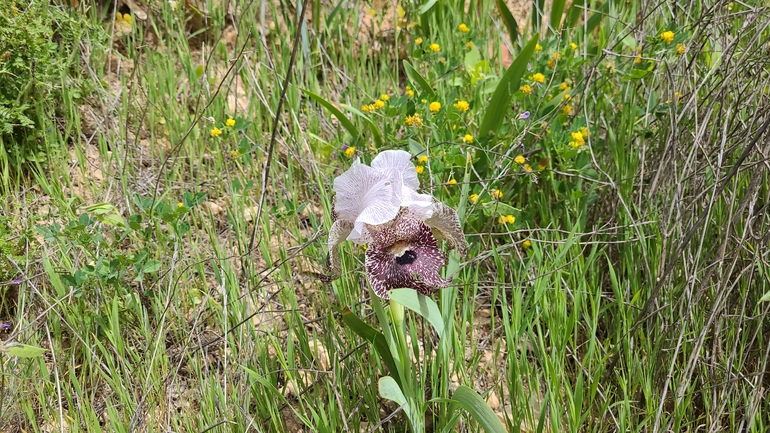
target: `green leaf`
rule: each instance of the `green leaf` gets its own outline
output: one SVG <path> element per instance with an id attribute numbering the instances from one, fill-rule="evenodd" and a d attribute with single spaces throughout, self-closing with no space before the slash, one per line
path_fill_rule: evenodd
<path id="1" fill-rule="evenodd" d="M 760 299 L 759 302 L 770 302 L 770 291 L 769 291 L 763 295 Z"/>
<path id="2" fill-rule="evenodd" d="M 403 63 L 406 74 L 410 81 L 420 86 L 424 92 L 428 94 L 431 98 L 435 98 L 436 95 L 435 92 L 430 85 L 408 61 L 404 61 Z"/>
<path id="3" fill-rule="evenodd" d="M 558 33 L 560 29 L 561 21 L 564 10 L 566 0 L 554 0 L 552 3 L 550 19 L 550 25 L 553 30 Z"/>
<path id="4" fill-rule="evenodd" d="M 412 289 L 395 289 L 390 292 L 390 296 L 392 300 L 397 302 L 415 312 L 423 317 L 435 328 L 439 338 L 442 338 L 444 333 L 444 325 L 441 313 L 436 303 L 432 299 L 425 296 Z"/>
<path id="5" fill-rule="evenodd" d="M 85 207 L 85 209 L 88 213 L 96 215 L 102 215 L 112 213 L 119 213 L 116 207 L 108 203 L 100 203 Z"/>
<path id="6" fill-rule="evenodd" d="M 391 354 L 386 340 L 384 335 L 362 321 L 346 306 L 342 312 L 342 317 L 344 322 L 350 329 L 361 337 L 370 342 L 383 360 L 383 361 L 398 384 L 402 383 L 394 360 Z"/>
<path id="7" fill-rule="evenodd" d="M 478 48 L 474 46 L 474 47 L 467 52 L 464 57 L 464 63 L 465 69 L 469 74 L 473 74 L 473 72 L 476 66 L 481 60 L 481 56 Z"/>
<path id="8" fill-rule="evenodd" d="M 381 397 L 395 402 L 400 405 L 406 405 L 406 398 L 400 388 L 397 382 L 390 376 L 385 376 L 380 378 L 378 382 L 378 386 L 379 392 Z"/>
<path id="9" fill-rule="evenodd" d="M 608 15 L 609 11 L 610 1 L 606 1 L 599 9 L 599 10 L 592 15 L 591 16 L 586 24 L 586 28 L 587 32 L 586 34 L 591 34 L 595 28 L 599 25 L 604 16 Z"/>
<path id="10" fill-rule="evenodd" d="M 520 213 L 520 210 L 512 206 L 502 202 L 498 201 L 488 201 L 482 203 L 481 206 L 484 215 L 488 217 L 496 215 L 512 215 Z"/>
<path id="11" fill-rule="evenodd" d="M 528 63 L 533 53 L 539 37 L 536 33 L 533 37 L 521 51 L 499 82 L 488 106 L 481 125 L 479 135 L 480 140 L 488 140 L 490 132 L 497 131 L 502 124 L 511 96 L 518 87 L 521 80 L 527 69 Z"/>
<path id="12" fill-rule="evenodd" d="M 515 19 L 510 11 L 507 6 L 505 0 L 496 0 L 496 5 L 499 12 L 507 29 L 512 44 L 515 48 L 518 44 L 518 40 L 519 36 L 518 25 Z"/>
<path id="13" fill-rule="evenodd" d="M 436 4 L 438 0 L 429 0 L 420 8 L 419 13 L 421 15 L 426 13 L 427 12 Z"/>
<path id="14" fill-rule="evenodd" d="M 532 10 L 532 15 L 531 22 L 533 31 L 539 31 L 541 26 L 544 10 L 545 0 L 532 0 L 533 5 Z"/>
<path id="15" fill-rule="evenodd" d="M 382 146 L 383 144 L 382 134 L 377 125 L 366 115 L 357 109 L 351 106 L 346 104 L 342 104 L 342 107 L 351 112 L 362 118 L 368 125 L 372 133 L 374 139 L 377 146 Z"/>
<path id="16" fill-rule="evenodd" d="M 566 23 L 566 26 L 570 28 L 574 27 L 576 25 L 584 11 L 585 0 L 574 0 L 571 5 L 568 11 Z"/>
<path id="17" fill-rule="evenodd" d="M 451 400 L 467 411 L 486 433 L 507 433 L 506 429 L 497 416 L 481 397 L 481 396 L 468 387 L 461 384 L 452 396 Z"/>
<path id="18" fill-rule="evenodd" d="M 15 356 L 21 358 L 30 358 L 40 356 L 48 350 L 39 347 L 33 346 L 17 343 L 8 343 L 6 344 L 0 344 L 0 352 L 4 352 L 11 356 Z"/>
<path id="19" fill-rule="evenodd" d="M 156 272 L 160 269 L 161 265 L 161 263 L 157 260 L 148 260 L 144 265 L 142 269 L 143 274 L 144 273 L 152 273 Z"/>
<path id="20" fill-rule="evenodd" d="M 320 96 L 313 93 L 308 90 L 300 88 L 300 90 L 308 96 L 331 112 L 354 139 L 360 138 L 360 133 L 354 124 L 349 120 L 345 114 L 328 101 Z"/>

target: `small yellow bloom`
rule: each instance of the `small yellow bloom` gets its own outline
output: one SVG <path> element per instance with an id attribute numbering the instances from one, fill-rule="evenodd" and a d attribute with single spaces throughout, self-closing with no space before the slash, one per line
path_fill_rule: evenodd
<path id="1" fill-rule="evenodd" d="M 552 59 L 547 61 L 547 67 L 550 69 L 554 69 L 556 64 L 555 60 Z"/>
<path id="2" fill-rule="evenodd" d="M 501 224 L 511 224 L 515 223 L 516 218 L 512 215 L 511 216 L 510 214 L 505 216 L 501 215 L 498 219 L 498 223 Z"/>
<path id="3" fill-rule="evenodd" d="M 641 62 L 642 61 L 642 57 L 641 54 L 637 54 L 637 55 L 634 60 L 634 63 L 637 64 Z"/>
<path id="4" fill-rule="evenodd" d="M 559 87 L 559 90 L 562 91 L 567 91 L 571 89 L 567 82 L 562 82 Z"/>
<path id="5" fill-rule="evenodd" d="M 466 43 L 466 48 L 468 49 L 472 49 L 474 47 L 474 43 L 471 41 L 470 41 Z"/>
<path id="6" fill-rule="evenodd" d="M 116 13 L 116 19 L 114 24 L 116 32 L 123 34 L 127 34 L 132 32 L 132 16 L 126 12 L 126 14 Z"/>
<path id="7" fill-rule="evenodd" d="M 385 106 L 385 102 L 382 100 L 378 99 L 378 100 L 374 102 L 374 108 L 377 109 L 383 108 Z"/>
<path id="8" fill-rule="evenodd" d="M 567 104 L 562 107 L 562 111 L 564 113 L 562 114 L 569 115 L 572 113 L 572 109 L 571 105 Z"/>
<path id="9" fill-rule="evenodd" d="M 431 102 L 429 106 L 430 111 L 435 114 L 439 112 L 441 108 L 441 103 L 436 101 L 432 102 Z"/>
<path id="10" fill-rule="evenodd" d="M 387 94 L 381 94 L 380 99 L 380 100 L 384 101 L 388 101 L 389 99 L 389 95 Z"/>
<path id="11" fill-rule="evenodd" d="M 533 171 L 532 167 L 528 164 L 524 164 L 523 167 L 524 171 L 531 173 Z"/>
<path id="12" fill-rule="evenodd" d="M 351 147 L 346 148 L 344 152 L 345 156 L 349 158 L 351 158 L 355 155 L 356 149 L 354 146 L 349 146 Z"/>
<path id="13" fill-rule="evenodd" d="M 419 37 L 414 41 L 416 45 L 421 45 L 423 42 L 423 38 L 421 37 Z"/>
<path id="14" fill-rule="evenodd" d="M 540 83 L 544 83 L 545 79 L 545 76 L 541 73 L 538 72 L 530 77 L 534 82 Z"/>
<path id="15" fill-rule="evenodd" d="M 210 135 L 215 138 L 222 134 L 222 130 L 221 130 L 215 126 L 210 131 Z"/>
<path id="16" fill-rule="evenodd" d="M 563 100 L 567 102 L 571 101 L 572 100 L 572 96 L 568 93 L 564 95 Z"/>
<path id="17" fill-rule="evenodd" d="M 472 143 L 474 138 L 473 137 L 471 134 L 465 134 L 463 138 L 463 139 L 467 145 Z"/>
<path id="18" fill-rule="evenodd" d="M 421 164 L 426 164 L 428 161 L 428 157 L 427 155 L 423 155 L 418 158 L 418 162 Z"/>
<path id="19" fill-rule="evenodd" d="M 660 37 L 666 44 L 670 44 L 673 40 L 675 36 L 674 32 L 670 31 L 666 31 L 662 33 L 661 32 Z"/>
<path id="20" fill-rule="evenodd" d="M 574 141 L 580 143 L 580 144 L 584 144 L 585 142 L 583 135 L 582 136 L 581 132 L 571 132 L 571 136 Z"/>
<path id="21" fill-rule="evenodd" d="M 576 149 L 584 146 L 584 142 L 571 141 L 567 144 L 571 147 Z"/>
<path id="22" fill-rule="evenodd" d="M 535 50 L 536 51 L 540 51 L 542 50 L 542 46 L 538 43 L 536 43 Z"/>
<path id="23" fill-rule="evenodd" d="M 589 135 L 590 137 L 590 131 L 588 131 L 587 127 L 583 126 L 584 127 L 580 127 L 579 131 L 581 135 L 583 138 L 584 139 L 588 138 Z"/>
<path id="24" fill-rule="evenodd" d="M 572 50 L 577 50 L 578 46 L 576 43 L 572 42 L 569 44 Z"/>
<path id="25" fill-rule="evenodd" d="M 361 106 L 361 111 L 365 113 L 369 112 L 371 107 L 370 105 L 366 104 Z"/>
<path id="26" fill-rule="evenodd" d="M 525 95 L 528 95 L 532 93 L 532 89 L 530 85 L 526 84 L 522 86 L 521 86 L 519 90 Z"/>
<path id="27" fill-rule="evenodd" d="M 493 199 L 498 200 L 502 198 L 503 197 L 503 193 L 500 191 L 496 189 L 492 189 L 489 193 Z"/>
<path id="28" fill-rule="evenodd" d="M 518 164 L 523 164 L 526 162 L 526 158 L 522 155 L 519 155 L 515 157 L 514 161 Z"/>
<path id="29" fill-rule="evenodd" d="M 412 126 L 418 128 L 422 126 L 423 120 L 420 115 L 419 113 L 414 113 L 414 114 L 410 116 L 406 116 L 405 120 L 404 121 L 407 126 Z"/>
<path id="30" fill-rule="evenodd" d="M 225 123 L 227 127 L 234 127 L 236 123 L 236 122 L 234 119 L 230 118 L 228 118 Z"/>
<path id="31" fill-rule="evenodd" d="M 182 208 L 184 205 L 182 202 L 178 202 L 178 208 Z"/>
<path id="32" fill-rule="evenodd" d="M 440 47 L 438 43 L 432 43 L 429 45 L 429 49 L 433 52 L 438 52 L 440 51 Z"/>
<path id="33" fill-rule="evenodd" d="M 417 165 L 415 168 L 417 173 L 420 174 L 422 174 L 424 170 L 424 166 L 420 165 Z"/>
<path id="34" fill-rule="evenodd" d="M 686 45 L 682 43 L 678 43 L 676 46 L 676 54 L 680 56 L 682 56 L 686 51 Z"/>
<path id="35" fill-rule="evenodd" d="M 470 31 L 469 27 L 464 23 L 462 23 L 458 26 L 458 30 L 461 32 L 466 33 Z"/>
<path id="36" fill-rule="evenodd" d="M 527 239 L 528 240 L 523 241 L 522 243 L 522 247 L 525 249 L 527 249 L 531 247 L 531 241 Z"/>
<path id="37" fill-rule="evenodd" d="M 414 96 L 414 91 L 410 88 L 407 87 L 405 94 L 406 92 L 406 94 L 409 98 L 413 98 Z"/>
<path id="38" fill-rule="evenodd" d="M 454 131 L 457 129 L 457 125 L 455 124 L 454 124 L 451 126 L 451 130 Z"/>
<path id="39" fill-rule="evenodd" d="M 460 100 L 454 104 L 454 108 L 458 110 L 463 112 L 467 112 L 469 109 L 469 103 L 464 100 Z"/>
<path id="40" fill-rule="evenodd" d="M 559 52 L 553 52 L 551 55 L 551 59 L 555 60 L 559 61 L 561 56 Z"/>
<path id="41" fill-rule="evenodd" d="M 236 158 L 240 155 L 238 150 L 236 149 L 231 151 L 230 150 L 230 154 L 232 158 Z"/>
<path id="42" fill-rule="evenodd" d="M 547 168 L 548 158 L 543 158 L 538 164 L 538 170 L 541 171 L 545 170 Z"/>
<path id="43" fill-rule="evenodd" d="M 427 100 L 425 99 L 421 99 L 421 103 L 424 104 L 428 103 L 427 102 Z"/>
<path id="44" fill-rule="evenodd" d="M 449 186 L 456 185 L 457 183 L 457 181 L 456 180 L 452 178 L 453 179 L 449 179 L 447 183 L 448 183 Z"/>
<path id="45" fill-rule="evenodd" d="M 479 198 L 478 194 L 474 194 L 476 193 L 472 194 L 468 197 L 468 200 L 472 202 L 472 203 L 476 203 L 477 202 Z"/>

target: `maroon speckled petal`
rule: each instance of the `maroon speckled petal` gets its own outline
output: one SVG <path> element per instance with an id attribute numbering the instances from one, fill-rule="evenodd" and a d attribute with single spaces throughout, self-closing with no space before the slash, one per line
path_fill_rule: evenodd
<path id="1" fill-rule="evenodd" d="M 441 288 L 448 287 L 452 280 L 444 280 L 439 274 L 440 268 L 446 264 L 446 255 L 438 248 L 438 243 L 429 227 L 419 220 L 407 216 L 401 215 L 393 224 L 376 232 L 367 252 L 365 262 L 368 278 L 375 293 L 382 298 L 388 299 L 388 291 L 398 288 L 412 288 L 425 295 L 429 295 Z"/>

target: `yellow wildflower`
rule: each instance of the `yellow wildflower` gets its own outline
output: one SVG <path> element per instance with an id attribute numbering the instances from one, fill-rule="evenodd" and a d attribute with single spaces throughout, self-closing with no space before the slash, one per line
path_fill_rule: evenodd
<path id="1" fill-rule="evenodd" d="M 528 95 L 532 93 L 532 89 L 530 85 L 524 84 L 526 85 L 521 86 L 519 90 L 525 95 Z"/>
<path id="2" fill-rule="evenodd" d="M 432 102 L 431 102 L 429 106 L 430 111 L 435 114 L 439 112 L 441 108 L 441 103 L 436 101 Z"/>
<path id="3" fill-rule="evenodd" d="M 228 118 L 225 123 L 227 127 L 231 127 L 235 126 L 236 122 L 234 119 L 230 118 Z"/>
<path id="4" fill-rule="evenodd" d="M 472 49 L 474 47 L 474 43 L 471 41 L 470 41 L 466 43 L 466 48 L 468 49 Z"/>
<path id="5" fill-rule="evenodd" d="M 637 54 L 637 55 L 634 60 L 634 63 L 637 64 L 641 62 L 642 61 L 642 57 L 641 54 Z"/>
<path id="6" fill-rule="evenodd" d="M 210 131 L 210 133 L 211 137 L 215 137 L 215 138 L 222 134 L 222 130 L 221 130 L 215 126 Z"/>
<path id="7" fill-rule="evenodd" d="M 115 28 L 118 33 L 125 34 L 132 32 L 132 16 L 126 12 L 126 14 L 116 13 Z"/>
<path id="8" fill-rule="evenodd" d="M 361 106 L 361 111 L 365 113 L 371 111 L 372 106 L 367 104 Z"/>
<path id="9" fill-rule="evenodd" d="M 498 200 L 502 198 L 503 197 L 503 193 L 500 191 L 496 189 L 492 189 L 489 193 L 493 199 Z"/>
<path id="10" fill-rule="evenodd" d="M 457 129 L 457 125 L 455 124 L 454 124 L 451 126 L 451 130 L 454 131 Z"/>
<path id="11" fill-rule="evenodd" d="M 377 99 L 379 100 L 375 101 L 373 105 L 375 109 L 379 109 L 384 107 L 385 106 L 385 102 L 383 100 Z"/>
<path id="12" fill-rule="evenodd" d="M 501 215 L 498 219 L 498 223 L 503 224 L 507 223 L 508 224 L 514 224 L 516 219 L 514 216 L 509 214 L 505 216 Z"/>
<path id="13" fill-rule="evenodd" d="M 235 149 L 235 150 L 230 151 L 230 154 L 232 158 L 237 158 L 240 154 L 239 155 L 239 150 Z"/>
<path id="14" fill-rule="evenodd" d="M 523 167 L 523 168 L 526 172 L 531 173 L 533 171 L 532 167 L 528 164 L 524 164 Z"/>
<path id="15" fill-rule="evenodd" d="M 466 33 L 470 31 L 469 27 L 464 23 L 462 23 L 458 26 L 458 30 L 461 32 Z"/>
<path id="16" fill-rule="evenodd" d="M 456 109 L 463 112 L 467 112 L 469 108 L 469 104 L 467 101 L 463 100 L 459 100 L 453 105 L 455 109 Z"/>
<path id="17" fill-rule="evenodd" d="M 476 203 L 478 201 L 479 197 L 479 195 L 474 193 L 475 194 L 471 194 L 468 198 L 468 200 L 472 202 L 472 203 Z"/>
<path id="18" fill-rule="evenodd" d="M 564 113 L 562 114 L 569 115 L 572 113 L 572 109 L 571 105 L 567 104 L 562 107 L 562 111 Z"/>
<path id="19" fill-rule="evenodd" d="M 525 249 L 527 249 L 531 247 L 531 241 L 527 239 L 528 240 L 523 241 L 522 243 L 522 247 Z"/>
<path id="20" fill-rule="evenodd" d="M 380 100 L 384 101 L 388 101 L 389 99 L 389 95 L 387 94 L 381 94 L 380 99 Z"/>
<path id="21" fill-rule="evenodd" d="M 184 205 L 182 202 L 178 202 L 178 208 L 182 208 Z"/>
<path id="22" fill-rule="evenodd" d="M 419 113 L 414 113 L 414 114 L 405 118 L 405 124 L 408 126 L 412 126 L 418 128 L 422 126 L 423 120 L 420 115 Z"/>
<path id="23" fill-rule="evenodd" d="M 473 136 L 470 134 L 465 134 L 463 138 L 466 144 L 471 144 L 473 141 Z"/>
<path id="24" fill-rule="evenodd" d="M 682 43 L 678 43 L 676 46 L 676 54 L 680 56 L 681 56 L 685 53 L 686 49 L 686 45 Z"/>
<path id="25" fill-rule="evenodd" d="M 583 136 L 581 132 L 573 132 L 572 131 L 571 136 L 573 140 L 581 145 L 585 144 L 585 141 Z"/>
<path id="26" fill-rule="evenodd" d="M 355 155 L 356 148 L 353 146 L 351 146 L 346 149 L 345 149 L 344 153 L 346 157 L 351 158 Z"/>
<path id="27" fill-rule="evenodd" d="M 420 174 L 422 174 L 424 170 L 424 166 L 420 165 L 417 165 L 415 168 L 417 173 Z"/>
<path id="28" fill-rule="evenodd" d="M 447 183 L 450 186 L 458 184 L 456 180 L 452 178 L 453 179 L 449 179 Z"/>
<path id="29" fill-rule="evenodd" d="M 519 155 L 515 157 L 514 161 L 518 164 L 523 164 L 526 162 L 526 158 L 522 155 Z"/>
<path id="30" fill-rule="evenodd" d="M 571 89 L 571 88 L 566 81 L 560 84 L 559 89 L 561 91 L 567 91 Z"/>
<path id="31" fill-rule="evenodd" d="M 572 50 L 577 50 L 578 46 L 576 43 L 572 42 L 568 45 L 570 46 Z"/>
<path id="32" fill-rule="evenodd" d="M 429 49 L 433 52 L 439 52 L 440 50 L 440 45 L 437 43 L 432 43 L 429 45 Z"/>
<path id="33" fill-rule="evenodd" d="M 536 43 L 535 50 L 536 51 L 540 51 L 542 50 L 542 46 L 538 43 Z"/>
<path id="34" fill-rule="evenodd" d="M 411 88 L 411 87 L 407 85 L 406 88 L 405 94 L 406 92 L 406 94 L 409 98 L 413 98 L 414 96 L 414 92 Z"/>
<path id="35" fill-rule="evenodd" d="M 425 99 L 421 99 L 421 103 L 424 104 L 428 103 L 427 102 L 427 100 Z"/>
<path id="36" fill-rule="evenodd" d="M 421 164 L 426 164 L 428 161 L 428 157 L 427 155 L 423 155 L 418 158 L 418 162 Z"/>
<path id="37" fill-rule="evenodd" d="M 416 45 L 421 45 L 423 41 L 423 38 L 421 37 L 419 37 L 414 41 Z"/>
<path id="38" fill-rule="evenodd" d="M 530 77 L 534 82 L 540 83 L 544 83 L 545 79 L 545 76 L 541 73 L 538 72 Z"/>
<path id="39" fill-rule="evenodd" d="M 670 44 L 673 40 L 675 36 L 674 32 L 670 31 L 666 31 L 662 33 L 661 32 L 660 37 L 666 44 Z"/>
<path id="40" fill-rule="evenodd" d="M 590 134 L 590 131 L 588 131 L 587 127 L 584 126 L 579 128 L 579 131 L 583 139 L 587 139 Z"/>

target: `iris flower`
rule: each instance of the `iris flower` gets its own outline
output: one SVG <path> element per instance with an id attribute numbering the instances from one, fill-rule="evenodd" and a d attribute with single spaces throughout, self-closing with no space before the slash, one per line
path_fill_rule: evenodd
<path id="1" fill-rule="evenodd" d="M 412 288 L 427 296 L 441 288 L 447 287 L 452 281 L 440 278 L 439 269 L 446 264 L 446 256 L 439 247 L 437 237 L 446 240 L 449 245 L 465 255 L 467 246 L 457 213 L 452 209 L 434 199 L 431 195 L 418 193 L 419 181 L 415 167 L 408 152 L 400 150 L 390 150 L 379 153 L 368 167 L 357 159 L 348 170 L 334 180 L 333 189 L 336 195 L 333 210 L 334 222 L 329 232 L 327 261 L 329 268 L 328 281 L 339 278 L 341 272 L 338 245 L 347 239 L 357 244 L 367 244 L 365 265 L 368 278 L 375 293 L 382 298 L 388 299 L 388 291 L 397 288 Z"/>

